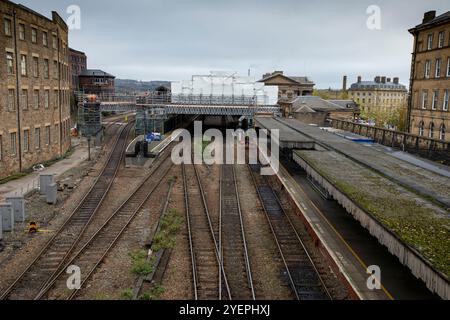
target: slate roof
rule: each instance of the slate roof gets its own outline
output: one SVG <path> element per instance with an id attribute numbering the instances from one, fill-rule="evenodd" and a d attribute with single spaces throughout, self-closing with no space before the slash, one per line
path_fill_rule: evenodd
<path id="1" fill-rule="evenodd" d="M 101 77 L 109 77 L 114 78 L 116 77 L 112 75 L 101 70 L 95 69 L 86 69 L 81 72 L 80 76 L 89 76 L 94 77 L 92 76 Z"/>
<path id="2" fill-rule="evenodd" d="M 292 111 L 296 113 L 311 112 L 318 112 L 341 111 L 358 111 L 359 109 L 357 104 L 352 100 L 325 100 L 317 96 L 301 96 L 292 101 Z"/>
<path id="3" fill-rule="evenodd" d="M 434 26 L 436 24 L 443 23 L 449 21 L 450 23 L 450 11 L 449 11 L 445 13 L 435 17 L 435 18 L 425 23 L 422 23 L 413 28 L 408 31 L 411 32 L 412 32 L 419 29 L 426 29 L 426 28 Z"/>
<path id="4" fill-rule="evenodd" d="M 400 84 L 396 84 L 392 82 L 381 83 L 378 83 L 374 81 L 362 81 L 358 83 L 354 83 L 350 86 L 350 90 L 365 89 L 370 89 L 391 90 L 396 90 L 407 91 L 406 87 L 404 85 Z"/>

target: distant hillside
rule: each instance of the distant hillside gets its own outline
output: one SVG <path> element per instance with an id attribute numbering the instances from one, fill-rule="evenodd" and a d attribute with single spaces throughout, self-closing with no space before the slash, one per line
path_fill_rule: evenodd
<path id="1" fill-rule="evenodd" d="M 125 79 L 115 79 L 115 85 L 116 93 L 130 93 L 141 92 L 152 91 L 156 88 L 160 86 L 166 86 L 170 88 L 170 82 L 166 81 L 141 81 Z"/>

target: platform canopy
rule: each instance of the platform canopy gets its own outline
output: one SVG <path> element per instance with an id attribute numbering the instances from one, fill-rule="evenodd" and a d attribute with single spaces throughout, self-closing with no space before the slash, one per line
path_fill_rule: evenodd
<path id="1" fill-rule="evenodd" d="M 189 95 L 200 96 L 235 97 L 238 99 L 243 97 L 250 98 L 244 100 L 251 101 L 257 105 L 276 105 L 278 100 L 278 86 L 265 86 L 264 83 L 258 82 L 255 77 L 240 76 L 236 72 L 212 71 L 209 75 L 193 75 L 191 80 L 175 81 L 171 83 L 172 101 L 176 103 L 177 97 L 181 98 Z"/>

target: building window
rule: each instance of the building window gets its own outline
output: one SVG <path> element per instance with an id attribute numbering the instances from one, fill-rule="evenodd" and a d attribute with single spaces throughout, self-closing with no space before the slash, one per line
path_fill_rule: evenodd
<path id="1" fill-rule="evenodd" d="M 436 59 L 435 77 L 438 78 L 440 77 L 441 73 L 441 59 Z"/>
<path id="2" fill-rule="evenodd" d="M 4 22 L 4 31 L 6 36 L 12 36 L 12 24 L 10 19 L 6 19 L 5 17 Z"/>
<path id="3" fill-rule="evenodd" d="M 29 130 L 24 130 L 23 135 L 23 150 L 24 152 L 28 152 L 29 150 Z"/>
<path id="4" fill-rule="evenodd" d="M 27 89 L 23 89 L 22 91 L 21 100 L 22 104 L 22 108 L 23 110 L 27 110 L 28 108 L 28 91 Z"/>
<path id="5" fill-rule="evenodd" d="M 33 43 L 37 43 L 37 30 L 36 28 L 32 28 L 31 31 L 31 40 Z"/>
<path id="6" fill-rule="evenodd" d="M 433 96 L 432 105 L 431 109 L 434 110 L 438 109 L 437 108 L 439 95 L 439 91 L 438 90 L 434 90 L 436 91 L 433 91 Z"/>
<path id="7" fill-rule="evenodd" d="M 424 123 L 422 120 L 419 124 L 419 125 L 418 129 L 419 128 L 418 132 L 419 136 L 423 136 L 424 134 Z"/>
<path id="8" fill-rule="evenodd" d="M 23 24 L 19 24 L 19 39 L 21 40 L 25 40 L 25 25 Z"/>
<path id="9" fill-rule="evenodd" d="M 51 139 L 51 131 L 50 126 L 46 126 L 45 129 L 45 143 L 47 146 L 50 145 Z"/>
<path id="10" fill-rule="evenodd" d="M 39 94 L 39 90 L 34 90 L 33 93 L 33 100 L 34 108 L 37 109 L 39 108 L 40 104 Z"/>
<path id="11" fill-rule="evenodd" d="M 425 75 L 424 73 L 425 78 L 427 78 L 428 79 L 430 75 L 431 63 L 430 59 L 429 61 L 428 59 L 425 64 Z"/>
<path id="12" fill-rule="evenodd" d="M 59 124 L 55 124 L 55 144 L 57 144 L 59 140 Z"/>
<path id="13" fill-rule="evenodd" d="M 54 79 L 58 79 L 58 62 L 55 60 L 54 59 L 53 66 L 53 75 Z"/>
<path id="14" fill-rule="evenodd" d="M 37 57 L 33 57 L 33 76 L 37 78 L 38 76 L 39 78 L 39 58 Z"/>
<path id="15" fill-rule="evenodd" d="M 446 128 L 444 124 L 441 124 L 439 132 L 439 139 L 441 140 L 445 140 L 445 138 Z"/>
<path id="16" fill-rule="evenodd" d="M 444 45 L 444 35 L 445 35 L 443 31 L 441 32 L 439 32 L 438 41 L 438 48 L 442 48 Z"/>
<path id="17" fill-rule="evenodd" d="M 47 47 L 48 47 L 48 36 L 47 32 L 43 32 L 42 35 L 42 41 L 44 46 Z"/>
<path id="18" fill-rule="evenodd" d="M 21 75 L 23 76 L 27 76 L 27 59 L 26 55 L 21 55 Z"/>
<path id="19" fill-rule="evenodd" d="M 17 108 L 16 107 L 15 89 L 8 89 L 8 105 L 9 111 L 13 111 Z"/>
<path id="20" fill-rule="evenodd" d="M 425 90 L 422 93 L 422 103 L 421 105 L 422 109 L 426 109 L 427 108 L 428 92 L 429 91 Z"/>
<path id="21" fill-rule="evenodd" d="M 59 95 L 58 90 L 54 90 L 54 100 L 53 98 L 54 104 L 54 108 L 57 108 L 59 103 Z"/>
<path id="22" fill-rule="evenodd" d="M 14 132 L 15 133 L 10 133 L 10 150 L 12 155 L 16 155 L 17 154 L 17 150 L 16 139 L 17 134 Z"/>
<path id="23" fill-rule="evenodd" d="M 41 145 L 40 134 L 40 128 L 35 128 L 35 134 L 34 132 L 35 142 L 35 147 L 36 149 L 40 149 Z"/>
<path id="24" fill-rule="evenodd" d="M 49 99 L 50 99 L 49 94 L 50 91 L 49 90 L 45 90 L 44 93 L 44 106 L 47 110 L 49 107 L 49 102 L 50 104 Z"/>
<path id="25" fill-rule="evenodd" d="M 447 72 L 446 76 L 449 77 L 450 77 L 450 58 L 449 56 L 447 63 Z"/>
<path id="26" fill-rule="evenodd" d="M 9 75 L 13 75 L 14 73 L 14 63 L 13 54 L 11 53 L 6 53 L 6 57 L 7 73 Z"/>
<path id="27" fill-rule="evenodd" d="M 434 136 L 434 124 L 432 121 L 429 126 L 429 133 L 428 137 L 431 138 L 435 137 Z"/>
<path id="28" fill-rule="evenodd" d="M 427 45 L 427 49 L 430 50 L 432 49 L 433 43 L 433 34 L 429 34 L 428 36 Z"/>
<path id="29" fill-rule="evenodd" d="M 49 61 L 48 59 L 44 59 L 44 78 L 48 79 L 49 77 Z"/>
<path id="30" fill-rule="evenodd" d="M 57 49 L 58 47 L 57 40 L 57 36 L 55 35 L 52 36 L 52 41 L 53 49 Z"/>
<path id="31" fill-rule="evenodd" d="M 449 89 L 446 89 L 444 92 L 443 109 L 443 111 L 448 111 L 449 103 Z"/>

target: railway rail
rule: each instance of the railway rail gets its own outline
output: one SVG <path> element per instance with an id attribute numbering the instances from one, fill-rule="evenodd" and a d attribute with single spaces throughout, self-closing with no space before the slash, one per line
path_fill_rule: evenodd
<path id="1" fill-rule="evenodd" d="M 255 187 L 271 230 L 285 268 L 289 284 L 297 300 L 331 300 L 332 298 L 306 247 L 295 229 L 290 219 L 285 212 L 277 196 L 273 190 L 263 177 L 257 177 L 256 172 L 260 169 L 260 165 L 249 165 L 249 170 Z"/>
<path id="2" fill-rule="evenodd" d="M 50 280 L 34 299 L 41 299 L 47 296 L 52 298 L 69 300 L 74 299 L 100 265 L 106 256 L 115 245 L 128 226 L 140 211 L 144 205 L 162 183 L 173 166 L 173 161 L 167 161 L 170 155 L 171 148 L 169 147 L 144 180 L 106 221 L 74 255 L 70 259 L 63 268 L 53 275 Z M 77 265 L 82 271 L 82 276 L 80 288 L 68 291 L 66 283 L 67 278 L 66 269 L 72 265 Z"/>
<path id="3" fill-rule="evenodd" d="M 97 179 L 76 208 L 72 212 L 69 217 L 63 224 L 47 242 L 43 249 L 37 254 L 35 258 L 7 289 L 0 296 L 0 300 L 11 299 L 20 299 L 31 300 L 43 287 L 51 274 L 58 271 L 61 266 L 75 247 L 109 191 L 119 169 L 126 147 L 128 135 L 134 122 L 131 122 L 121 130 L 106 163 Z"/>
<path id="4" fill-rule="evenodd" d="M 205 197 L 205 195 L 198 172 L 195 165 L 190 165 L 182 164 L 182 173 L 185 198 L 186 218 L 192 269 L 194 298 L 197 300 L 212 300 L 231 299 L 230 289 L 228 282 L 220 256 L 219 249 Z"/>
<path id="5" fill-rule="evenodd" d="M 220 206 L 219 229 L 219 243 L 221 258 L 223 262 L 224 268 L 227 273 L 232 298 L 240 300 L 255 300 L 255 294 L 247 247 L 240 203 L 236 179 L 236 175 L 234 165 L 225 164 L 221 166 L 220 185 Z"/>

